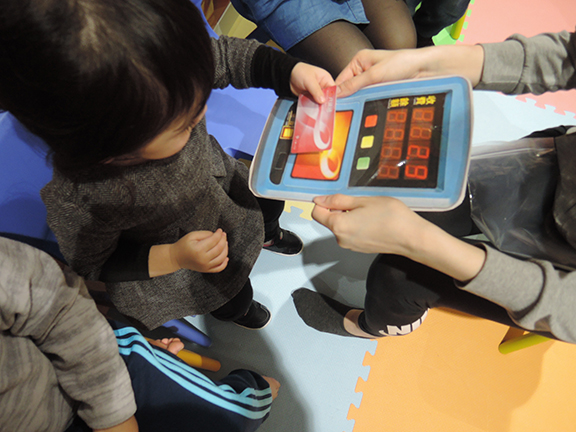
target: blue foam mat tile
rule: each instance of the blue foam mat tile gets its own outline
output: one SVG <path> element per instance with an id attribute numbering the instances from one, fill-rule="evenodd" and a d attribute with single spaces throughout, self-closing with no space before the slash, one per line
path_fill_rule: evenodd
<path id="1" fill-rule="evenodd" d="M 354 422 L 346 418 L 351 404 L 358 405 L 363 394 L 354 392 L 359 378 L 367 379 L 370 368 L 362 364 L 367 351 L 375 352 L 377 341 L 342 337 L 319 332 L 307 326 L 298 316 L 290 294 L 301 286 L 317 290 L 349 304 L 359 306 L 363 304 L 365 275 L 374 256 L 352 253 L 339 248 L 329 231 L 315 222 L 303 219 L 295 212 L 285 213 L 281 217 L 281 226 L 299 234 L 306 245 L 302 255 L 287 257 L 263 251 L 255 266 L 251 277 L 256 299 L 269 307 L 273 315 L 271 322 L 265 329 L 258 331 L 245 330 L 230 323 L 219 322 L 208 316 L 194 318 L 194 324 L 203 328 L 215 342 L 208 350 L 196 349 L 196 351 L 221 361 L 222 371 L 212 376 L 216 378 L 238 367 L 251 369 L 279 380 L 282 385 L 278 399 L 274 402 L 271 415 L 259 430 L 263 432 L 326 432 L 339 431 L 352 432 Z"/>
<path id="2" fill-rule="evenodd" d="M 46 210 L 39 194 L 40 189 L 52 178 L 52 171 L 46 160 L 46 152 L 45 143 L 26 129 L 10 114 L 6 112 L 0 114 L 0 231 L 24 235 L 36 238 L 54 241 L 54 237 L 46 224 Z"/>
<path id="3" fill-rule="evenodd" d="M 536 101 L 528 98 L 525 102 L 518 99 L 514 96 L 505 95 L 496 92 L 480 91 L 474 91 L 474 115 L 473 143 L 477 144 L 492 141 L 510 141 L 519 139 L 535 131 L 566 124 L 576 124 L 576 120 L 569 116 L 555 112 L 552 106 L 544 108 L 535 107 Z"/>

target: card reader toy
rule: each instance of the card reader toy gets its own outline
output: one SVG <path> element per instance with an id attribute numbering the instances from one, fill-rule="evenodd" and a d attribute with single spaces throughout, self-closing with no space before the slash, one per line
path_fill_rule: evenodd
<path id="1" fill-rule="evenodd" d="M 452 209 L 461 203 L 465 195 L 470 153 L 472 108 L 470 83 L 465 78 L 453 76 L 440 78 L 412 80 L 367 87 L 348 97 L 336 100 L 332 138 L 326 137 L 326 129 L 333 123 L 322 118 L 312 119 L 309 114 L 314 110 L 306 107 L 304 120 L 297 119 L 297 102 L 281 98 L 276 102 L 268 119 L 250 169 L 250 188 L 257 196 L 279 199 L 310 201 L 316 196 L 339 193 L 358 196 L 391 196 L 401 200 L 414 210 L 425 211 L 444 211 Z M 310 138 L 305 142 L 306 132 Z"/>

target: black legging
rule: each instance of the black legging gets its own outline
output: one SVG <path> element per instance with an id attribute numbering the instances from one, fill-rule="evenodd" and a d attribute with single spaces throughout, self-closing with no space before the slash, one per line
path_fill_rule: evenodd
<path id="1" fill-rule="evenodd" d="M 223 321 L 234 321 L 245 315 L 249 309 L 253 299 L 253 290 L 249 278 L 239 293 L 225 304 L 216 310 L 211 312 L 214 317 Z M 284 201 L 280 201 L 260 198 L 257 199 L 263 213 L 265 229 L 265 241 L 270 240 L 278 235 L 280 231 L 279 218 L 283 211 L 284 205 Z"/>
<path id="2" fill-rule="evenodd" d="M 249 278 L 238 294 L 222 306 L 211 313 L 216 319 L 223 321 L 234 321 L 244 316 L 250 308 L 253 298 L 253 289 Z"/>
<path id="3" fill-rule="evenodd" d="M 416 329 L 429 308 L 438 307 L 445 307 L 510 326 L 521 328 L 511 320 L 505 309 L 494 303 L 456 287 L 453 279 L 445 274 L 402 256 L 379 254 L 373 262 L 369 270 L 366 283 L 365 312 L 360 316 L 359 323 L 363 330 L 373 335 L 392 334 L 406 334 Z M 457 237 L 461 237 L 479 233 L 470 216 L 470 202 L 466 198 L 462 205 L 450 212 L 438 213 L 424 213 L 420 215 Z M 554 337 L 548 333 L 539 333 L 549 337 Z"/>
<path id="4" fill-rule="evenodd" d="M 266 242 L 278 236 L 280 231 L 279 219 L 284 209 L 284 201 L 280 201 L 261 198 L 256 198 L 259 204 L 263 214 L 265 234 L 265 242 Z"/>
<path id="5" fill-rule="evenodd" d="M 367 279 L 367 293 L 365 299 L 365 312 L 362 316 L 361 327 L 369 333 L 376 335 L 382 330 L 387 334 L 401 333 L 401 329 L 406 329 L 406 333 L 413 330 L 410 325 L 417 323 L 430 307 L 448 307 L 465 313 L 511 326 L 518 327 L 510 318 L 505 309 L 487 300 L 457 288 L 452 278 L 440 272 L 401 256 L 381 254 L 375 259 L 370 268 Z"/>

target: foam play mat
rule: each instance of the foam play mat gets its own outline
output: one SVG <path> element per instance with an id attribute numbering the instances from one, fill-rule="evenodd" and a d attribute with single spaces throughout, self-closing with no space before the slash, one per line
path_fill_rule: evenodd
<path id="1" fill-rule="evenodd" d="M 509 328 L 496 323 L 442 309 L 431 310 L 420 329 L 407 336 L 370 340 L 338 336 L 317 331 L 305 324 L 296 311 L 291 293 L 303 286 L 352 306 L 363 307 L 366 276 L 374 255 L 356 253 L 340 248 L 330 231 L 311 219 L 312 204 L 287 201 L 281 220 L 282 227 L 298 233 L 306 246 L 300 255 L 288 257 L 262 251 L 251 275 L 255 298 L 270 309 L 273 320 L 261 331 L 252 331 L 205 316 L 188 317 L 189 321 L 204 331 L 214 342 L 208 349 L 188 342 L 186 348 L 219 361 L 223 369 L 206 374 L 215 380 L 237 368 L 251 369 L 280 381 L 281 388 L 270 415 L 259 431 L 265 432 L 576 432 L 576 412 L 573 393 L 576 386 L 576 345 L 550 341 L 506 355 L 499 354 L 498 346 Z M 536 130 L 576 123 L 576 91 L 558 92 L 541 96 L 507 96 L 499 93 L 474 91 L 473 147 L 493 141 L 516 140 Z M 453 41 L 445 30 L 437 39 L 437 43 L 469 44 L 501 41 L 515 32 L 530 36 L 547 31 L 574 30 L 576 23 L 576 3 L 572 0 L 473 0 L 470 5 L 459 41 Z M 28 160 L 28 170 L 17 170 L 23 178 L 2 190 L 0 229 L 50 239 L 52 235 L 44 225 L 45 214 L 37 192 L 51 175 L 43 159 L 32 153 L 13 159 L 9 141 L 19 139 L 24 132 L 13 126 L 8 114 L 0 117 L 0 144 L 5 143 L 4 159 L 0 159 L 0 180 L 6 177 L 8 169 Z M 249 99 L 229 90 L 213 94 L 208 112 L 208 128 L 227 149 L 249 154 L 260 135 L 268 110 L 276 99 L 269 91 L 257 92 Z M 15 221 L 41 227 L 39 232 L 28 232 L 6 222 Z M 225 105 L 236 112 L 232 119 L 224 115 L 218 108 Z M 19 213 L 7 210 L 13 202 L 20 203 Z M 153 332 L 149 336 L 164 336 L 165 329 Z M 31 216 L 41 221 L 27 222 Z"/>
<path id="2" fill-rule="evenodd" d="M 305 253 L 296 257 L 279 257 L 263 251 L 254 271 L 256 298 L 271 306 L 274 317 L 270 325 L 260 333 L 247 335 L 240 330 L 212 321 L 207 324 L 217 343 L 207 351 L 230 367 L 250 367 L 278 378 L 283 385 L 270 417 L 260 430 L 267 432 L 410 432 L 414 431 L 497 432 L 575 431 L 576 422 L 572 392 L 576 382 L 576 346 L 552 341 L 506 355 L 499 354 L 497 347 L 508 329 L 502 325 L 444 310 L 433 310 L 419 330 L 408 336 L 370 341 L 340 337 L 318 332 L 306 326 L 297 315 L 290 295 L 292 291 L 302 286 L 322 292 L 351 305 L 362 306 L 365 274 L 373 257 L 340 250 L 330 233 L 310 220 L 311 204 L 288 203 L 281 225 L 300 234 L 306 243 Z M 573 92 L 559 92 L 552 95 L 516 97 L 487 92 L 474 92 L 474 145 L 496 140 L 515 140 L 533 131 L 563 124 L 575 124 L 576 98 Z M 518 1 L 475 0 L 471 5 L 458 43 L 497 42 L 514 33 L 532 35 L 545 31 L 573 30 L 576 23 L 576 4 L 568 0 Z"/>

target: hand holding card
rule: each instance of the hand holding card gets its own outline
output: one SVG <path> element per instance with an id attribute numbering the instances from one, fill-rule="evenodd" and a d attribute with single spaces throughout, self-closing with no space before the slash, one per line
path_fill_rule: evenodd
<path id="1" fill-rule="evenodd" d="M 304 95 L 299 96 L 296 114 L 294 133 L 291 149 L 291 153 L 312 153 L 319 152 L 331 149 L 334 130 L 334 124 L 336 101 L 336 86 L 325 88 L 324 93 L 326 100 L 324 104 L 318 104 L 308 97 Z"/>

